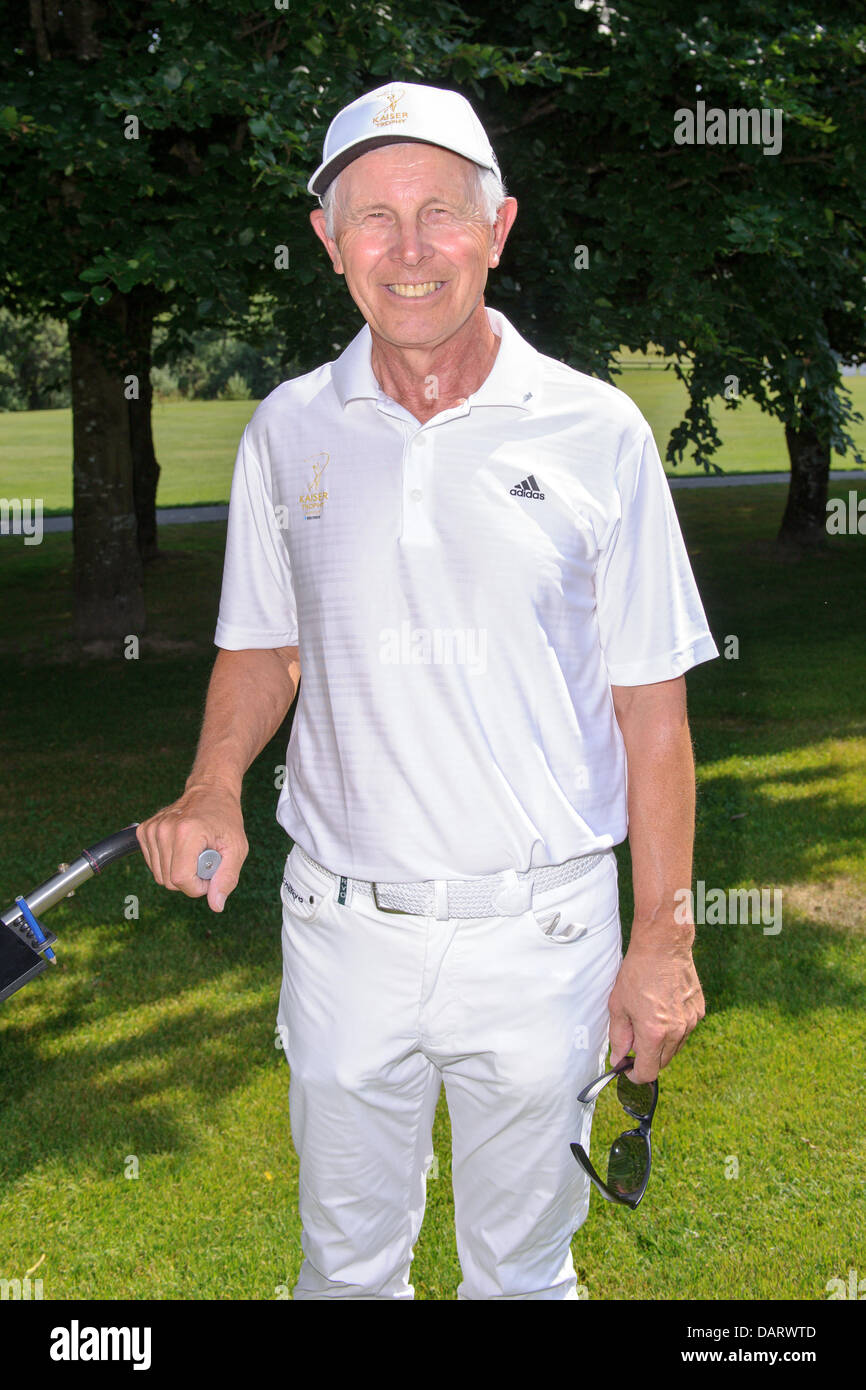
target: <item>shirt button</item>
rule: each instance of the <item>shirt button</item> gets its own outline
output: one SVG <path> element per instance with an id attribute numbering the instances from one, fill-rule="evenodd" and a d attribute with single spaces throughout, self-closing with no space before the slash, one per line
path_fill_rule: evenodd
<path id="1" fill-rule="evenodd" d="M 412 441 L 415 445 L 415 446 L 420 448 L 426 446 L 426 440 L 423 436 L 419 435 Z"/>
<path id="2" fill-rule="evenodd" d="M 417 502 L 421 500 L 423 495 L 421 490 L 416 488 L 412 490 L 410 494 L 411 500 Z"/>

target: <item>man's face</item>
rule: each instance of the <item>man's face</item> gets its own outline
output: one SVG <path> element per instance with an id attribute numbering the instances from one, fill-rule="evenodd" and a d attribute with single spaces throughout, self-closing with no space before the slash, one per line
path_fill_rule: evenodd
<path id="1" fill-rule="evenodd" d="M 321 208 L 310 214 L 314 229 L 327 248 L 336 272 L 345 274 L 348 289 L 372 331 L 395 346 L 434 348 L 451 338 L 464 324 L 481 300 L 490 266 L 495 265 L 516 212 L 516 200 L 508 198 L 494 225 L 487 223 L 475 202 L 474 166 L 460 155 L 427 144 L 399 144 L 374 149 L 355 160 L 342 172 L 337 193 L 334 241 L 327 237 Z"/>

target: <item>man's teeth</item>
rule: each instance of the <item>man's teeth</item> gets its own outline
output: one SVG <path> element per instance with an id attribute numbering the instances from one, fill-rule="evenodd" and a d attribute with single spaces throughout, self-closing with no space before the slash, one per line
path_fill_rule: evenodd
<path id="1" fill-rule="evenodd" d="M 420 284 L 392 284 L 388 286 L 390 290 L 399 295 L 405 297 L 421 297 L 431 293 L 439 289 L 444 282 L 427 282 Z"/>

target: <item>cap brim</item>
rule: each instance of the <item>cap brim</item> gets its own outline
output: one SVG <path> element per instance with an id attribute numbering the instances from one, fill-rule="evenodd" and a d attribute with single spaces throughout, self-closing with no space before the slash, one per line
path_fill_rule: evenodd
<path id="1" fill-rule="evenodd" d="M 373 149 L 392 144 L 416 143 L 436 145 L 437 142 L 406 135 L 384 135 L 370 137 L 353 143 L 337 152 L 317 169 L 307 185 L 309 193 L 321 197 L 329 185 L 343 169 L 356 159 Z M 437 145 L 458 154 L 483 168 L 493 168 L 493 164 L 481 164 L 470 155 L 449 145 Z"/>

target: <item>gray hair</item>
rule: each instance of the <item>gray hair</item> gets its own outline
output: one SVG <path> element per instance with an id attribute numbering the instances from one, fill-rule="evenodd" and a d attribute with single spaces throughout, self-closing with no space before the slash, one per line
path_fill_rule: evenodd
<path id="1" fill-rule="evenodd" d="M 492 225 L 495 221 L 498 213 L 508 195 L 505 185 L 498 170 L 484 168 L 473 163 L 475 182 L 474 194 L 476 206 L 483 216 L 485 223 Z M 319 201 L 325 214 L 326 230 L 329 238 L 334 240 L 336 192 L 340 177 L 339 173 L 328 186 Z"/>

